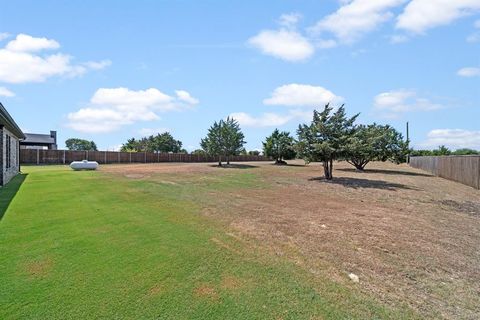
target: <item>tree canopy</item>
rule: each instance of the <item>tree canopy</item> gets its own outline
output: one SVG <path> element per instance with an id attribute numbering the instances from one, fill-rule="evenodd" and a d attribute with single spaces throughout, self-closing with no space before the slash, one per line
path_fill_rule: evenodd
<path id="1" fill-rule="evenodd" d="M 278 164 L 285 163 L 284 159 L 285 160 L 293 159 L 296 154 L 294 148 L 294 138 L 290 136 L 290 133 L 285 131 L 280 132 L 278 129 L 275 129 L 271 135 L 267 137 L 263 144 L 264 154 L 275 159 L 275 163 Z"/>
<path id="2" fill-rule="evenodd" d="M 163 134 L 152 135 L 148 137 L 144 137 L 138 140 L 134 138 L 128 139 L 127 142 L 122 145 L 121 151 L 134 152 L 157 152 L 166 153 L 171 152 L 175 153 L 186 152 L 182 148 L 182 142 L 179 140 L 177 140 L 168 132 L 161 133 Z"/>
<path id="3" fill-rule="evenodd" d="M 202 148 L 207 154 L 218 157 L 220 167 L 222 164 L 222 158 L 223 156 L 229 165 L 229 157 L 240 154 L 244 149 L 243 146 L 246 142 L 244 140 L 244 136 L 237 121 L 231 117 L 227 117 L 227 119 L 216 122 L 209 128 L 207 135 L 204 139 L 202 139 L 200 144 Z"/>
<path id="4" fill-rule="evenodd" d="M 328 181 L 332 179 L 333 163 L 334 160 L 342 160 L 346 158 L 348 154 L 348 143 L 355 131 L 354 123 L 359 114 L 357 114 L 351 117 L 347 117 L 344 106 L 339 107 L 336 111 L 332 113 L 333 109 L 328 103 L 321 112 L 314 110 L 313 119 L 310 125 L 300 125 L 297 131 L 298 137 L 297 149 L 299 157 L 305 160 L 305 162 L 321 161 L 324 167 L 325 177 Z"/>
<path id="5" fill-rule="evenodd" d="M 374 123 L 370 125 L 360 125 L 356 126 L 347 144 L 347 154 L 345 160 L 359 170 L 363 171 L 366 165 L 371 161 L 391 161 L 397 163 L 404 162 L 408 153 L 408 141 L 404 141 L 402 134 L 389 125 L 379 125 Z"/>
<path id="6" fill-rule="evenodd" d="M 76 138 L 70 138 L 65 141 L 66 148 L 69 150 L 82 151 L 96 151 L 98 150 L 96 145 L 94 141 L 90 141 L 82 139 Z"/>

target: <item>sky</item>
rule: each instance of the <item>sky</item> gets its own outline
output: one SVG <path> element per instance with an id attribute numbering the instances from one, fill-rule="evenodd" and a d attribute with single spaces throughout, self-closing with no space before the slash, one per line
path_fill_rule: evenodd
<path id="1" fill-rule="evenodd" d="M 95 141 L 101 150 L 116 150 L 128 139 L 168 131 L 190 151 L 199 148 L 199 143 L 213 122 L 231 116 L 238 120 L 246 138 L 246 150 L 262 149 L 262 140 L 276 128 L 294 133 L 299 124 L 311 121 L 313 109 L 321 109 L 329 102 L 336 106 L 344 104 L 349 115 L 360 113 L 358 122 L 388 124 L 405 134 L 406 121 L 410 122 L 410 138 L 414 148 L 434 148 L 443 144 L 453 149 L 466 147 L 480 149 L 480 0 L 255 0 L 71 1 L 0 1 L 0 100 L 25 133 L 43 133 L 57 129 L 60 149 L 68 138 L 76 137 Z"/>

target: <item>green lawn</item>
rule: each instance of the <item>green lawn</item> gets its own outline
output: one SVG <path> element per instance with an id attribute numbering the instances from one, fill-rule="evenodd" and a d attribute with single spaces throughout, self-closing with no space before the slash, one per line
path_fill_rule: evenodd
<path id="1" fill-rule="evenodd" d="M 228 235 L 225 227 L 199 213 L 208 200 L 200 203 L 192 199 L 208 192 L 236 188 L 268 188 L 268 185 L 258 185 L 254 170 L 226 170 L 197 184 L 189 183 L 167 184 L 143 179 L 138 180 L 96 172 L 74 172 L 63 166 L 24 167 L 25 175 L 17 177 L 0 193 L 0 319 L 96 319 L 100 318 L 157 319 L 303 319 L 398 318 L 402 314 L 393 312 L 349 287 L 345 287 L 329 280 L 313 281 L 309 273 L 283 258 L 269 255 L 259 250 L 253 250 Z"/>

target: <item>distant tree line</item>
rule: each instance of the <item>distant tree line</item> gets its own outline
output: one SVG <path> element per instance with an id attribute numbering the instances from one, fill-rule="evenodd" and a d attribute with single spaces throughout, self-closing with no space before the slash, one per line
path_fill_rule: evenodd
<path id="1" fill-rule="evenodd" d="M 69 150 L 80 151 L 96 151 L 98 150 L 96 145 L 94 141 L 90 141 L 82 139 L 76 138 L 70 138 L 65 141 L 66 148 Z"/>
<path id="2" fill-rule="evenodd" d="M 139 139 L 132 138 L 127 140 L 127 142 L 122 145 L 121 150 L 123 152 L 142 152 L 165 153 L 187 153 L 187 151 L 182 148 L 182 143 L 180 140 L 176 140 L 169 132 L 160 133 L 156 135 L 151 135 L 148 137 L 143 137 Z"/>
<path id="3" fill-rule="evenodd" d="M 411 156 L 436 156 L 457 155 L 480 155 L 480 151 L 472 149 L 466 148 L 457 149 L 453 151 L 446 147 L 442 145 L 435 149 L 431 150 L 412 150 L 410 153 Z"/>

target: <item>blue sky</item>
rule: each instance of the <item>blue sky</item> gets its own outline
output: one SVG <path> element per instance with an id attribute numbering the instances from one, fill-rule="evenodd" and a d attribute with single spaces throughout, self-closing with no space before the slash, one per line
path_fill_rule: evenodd
<path id="1" fill-rule="evenodd" d="M 468 147 L 480 149 L 480 0 L 355 0 L 187 1 L 1 1 L 0 40 L 0 100 L 24 131 L 39 133 L 58 130 L 60 148 L 68 137 L 78 137 L 96 141 L 101 149 L 115 149 L 129 138 L 168 130 L 190 150 L 196 149 L 213 121 L 232 115 L 239 121 L 246 136 L 248 150 L 261 148 L 263 139 L 276 127 L 294 132 L 298 124 L 308 121 L 314 108 L 322 108 L 324 103 L 345 104 L 349 114 L 360 112 L 359 122 L 389 123 L 404 133 L 406 120 L 410 122 L 412 144 L 419 148 L 446 145 L 452 148 Z"/>

